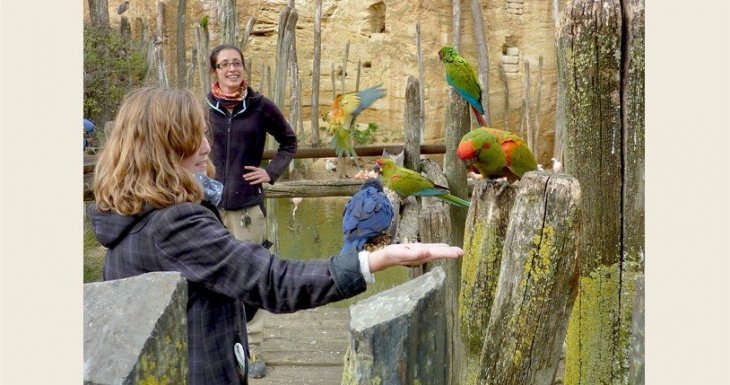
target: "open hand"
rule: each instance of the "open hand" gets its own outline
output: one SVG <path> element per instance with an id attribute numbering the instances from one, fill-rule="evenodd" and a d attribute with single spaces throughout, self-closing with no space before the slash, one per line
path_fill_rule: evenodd
<path id="1" fill-rule="evenodd" d="M 258 167 L 252 166 L 244 166 L 244 170 L 249 170 L 249 172 L 243 174 L 243 179 L 253 185 L 258 184 L 266 183 L 271 181 L 271 179 L 267 172 L 263 169 Z"/>
<path id="2" fill-rule="evenodd" d="M 463 256 L 464 252 L 461 248 L 442 243 L 410 243 L 406 244 L 395 244 L 389 245 L 382 249 L 372 252 L 369 257 L 370 268 L 371 272 L 381 271 L 389 267 L 397 265 L 408 266 L 416 266 L 431 261 L 441 259 L 454 259 Z"/>

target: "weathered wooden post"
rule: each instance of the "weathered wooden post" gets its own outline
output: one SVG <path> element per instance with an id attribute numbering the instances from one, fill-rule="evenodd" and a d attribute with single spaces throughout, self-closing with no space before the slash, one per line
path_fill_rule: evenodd
<path id="1" fill-rule="evenodd" d="M 449 87 L 448 101 L 446 112 L 446 126 L 444 130 L 444 139 L 446 150 L 444 157 L 444 172 L 447 178 L 451 194 L 465 199 L 469 196 L 466 178 L 466 169 L 463 163 L 456 155 L 456 149 L 461 139 L 470 129 L 470 118 L 468 105 L 464 99 L 460 97 L 453 87 Z M 450 245 L 462 246 L 464 237 L 464 226 L 467 210 L 449 206 L 449 211 L 452 227 Z M 460 4 L 458 0 L 453 1 L 453 47 L 458 51 L 460 44 Z"/>
<path id="2" fill-rule="evenodd" d="M 457 260 L 437 261 L 426 264 L 425 269 L 426 273 L 440 267 L 445 272 L 444 287 L 444 294 L 445 300 L 443 306 L 446 325 L 446 348 L 442 358 L 446 365 L 451 371 L 455 371 L 461 358 L 460 340 L 457 333 L 459 292 L 460 264 Z M 430 205 L 424 204 L 419 214 L 419 232 L 422 242 L 432 242 L 449 243 L 451 239 L 451 225 L 447 205 L 434 199 L 434 204 Z M 440 167 L 433 161 L 429 159 L 422 159 L 420 168 L 425 171 L 431 180 L 438 184 L 446 183 L 446 179 Z M 453 375 L 450 371 L 449 378 Z"/>
<path id="3" fill-rule="evenodd" d="M 485 112 L 484 116 L 488 125 L 491 126 L 491 117 L 490 119 L 491 109 L 489 103 L 489 61 L 487 40 L 484 33 L 483 20 L 481 5 L 479 0 L 471 0 L 470 4 L 472 13 L 475 43 L 477 47 L 478 61 L 478 68 L 479 78 L 482 88 L 481 95 L 482 99 L 481 103 Z"/>
<path id="4" fill-rule="evenodd" d="M 493 303 L 502 259 L 502 253 L 510 217 L 510 213 L 516 196 L 516 188 L 512 186 L 505 189 L 498 195 L 501 183 L 482 179 L 475 185 L 465 223 L 464 248 L 465 254 L 462 258 L 460 294 L 458 299 L 460 344 L 460 359 L 458 384 L 469 385 L 478 384 L 480 358 L 484 337 Z"/>
<path id="5" fill-rule="evenodd" d="M 250 16 L 249 18 L 242 37 L 241 40 L 239 48 L 243 51 L 244 51 L 251 33 L 255 23 L 256 19 L 254 16 Z M 249 81 L 251 80 L 250 78 Z"/>
<path id="6" fill-rule="evenodd" d="M 196 42 L 198 54 L 198 63 L 200 86 L 202 95 L 206 96 L 211 87 L 208 59 L 209 53 L 209 41 L 208 18 L 204 17 L 200 22 L 195 24 L 196 38 Z"/>
<path id="7" fill-rule="evenodd" d="M 109 21 L 108 0 L 88 0 L 88 2 L 90 13 L 90 18 L 92 26 L 105 30 L 109 29 Z"/>
<path id="8" fill-rule="evenodd" d="M 643 0 L 573 0 L 568 3 L 562 17 L 559 38 L 559 57 L 566 76 L 566 135 L 565 170 L 580 181 L 583 193 L 581 246 L 580 287 L 568 332 L 565 380 L 566 385 L 611 384 L 629 384 L 630 343 L 636 280 L 643 275 L 644 235 L 644 6 Z"/>
<path id="9" fill-rule="evenodd" d="M 312 141 L 311 146 L 315 148 L 320 146 L 319 129 L 319 102 L 320 80 L 321 43 L 321 26 L 322 4 L 322 0 L 315 0 L 314 5 L 314 40 L 313 63 L 312 71 L 311 120 Z"/>
<path id="10" fill-rule="evenodd" d="M 236 26 L 238 13 L 237 12 L 235 0 L 218 0 L 219 9 L 218 10 L 220 29 L 220 40 L 221 44 L 236 44 Z"/>
<path id="11" fill-rule="evenodd" d="M 403 167 L 410 169 L 416 172 L 420 172 L 420 130 L 418 126 L 418 118 L 420 106 L 418 99 L 418 80 L 409 75 L 405 92 L 406 103 L 404 113 L 404 134 L 405 138 L 403 160 Z M 408 197 L 404 204 L 401 205 L 400 210 L 401 216 L 397 232 L 398 239 L 402 242 L 416 242 L 418 234 L 418 217 L 421 205 L 420 201 L 414 197 Z M 422 274 L 422 268 L 420 266 L 409 268 L 408 273 L 410 278 L 416 277 Z"/>
<path id="12" fill-rule="evenodd" d="M 567 175 L 557 175 L 540 172 L 529 172 L 522 178 L 511 213 L 502 254 L 501 267 L 481 355 L 481 384 L 518 385 L 551 385 L 556 374 L 571 311 L 577 290 L 578 262 L 577 248 L 580 225 L 581 189 L 577 180 Z"/>
<path id="13" fill-rule="evenodd" d="M 185 18 L 187 0 L 178 0 L 176 25 L 177 29 L 176 38 L 177 70 L 177 87 L 181 89 L 187 87 L 186 80 L 186 50 L 185 33 L 186 25 Z"/>
<path id="14" fill-rule="evenodd" d="M 420 23 L 416 23 L 416 45 L 418 65 L 419 95 L 420 105 L 419 126 L 421 141 L 423 141 L 425 137 L 425 73 L 423 59 L 423 54 L 421 44 L 421 32 Z"/>

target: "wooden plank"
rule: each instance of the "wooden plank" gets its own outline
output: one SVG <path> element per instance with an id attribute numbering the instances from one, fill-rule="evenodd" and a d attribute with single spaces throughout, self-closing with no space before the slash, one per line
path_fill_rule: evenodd
<path id="1" fill-rule="evenodd" d="M 289 366 L 267 365 L 267 375 L 262 378 L 248 381 L 252 385 L 340 385 L 342 378 L 342 366 L 320 366 L 316 367 L 298 366 Z"/>

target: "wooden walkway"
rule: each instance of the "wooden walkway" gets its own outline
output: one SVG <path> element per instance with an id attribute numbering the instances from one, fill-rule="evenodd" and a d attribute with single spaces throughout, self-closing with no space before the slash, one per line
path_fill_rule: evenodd
<path id="1" fill-rule="evenodd" d="M 263 356 L 267 366 L 267 375 L 263 378 L 249 380 L 250 385 L 272 385 L 277 384 L 296 385 L 341 385 L 344 355 L 348 346 L 349 308 L 324 307 L 302 311 L 291 314 L 277 315 L 267 314 L 264 323 L 264 339 L 262 343 Z"/>

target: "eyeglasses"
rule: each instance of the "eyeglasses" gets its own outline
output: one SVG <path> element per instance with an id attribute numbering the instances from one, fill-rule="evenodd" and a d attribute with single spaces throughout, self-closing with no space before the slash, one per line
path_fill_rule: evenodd
<path id="1" fill-rule="evenodd" d="M 232 62 L 226 62 L 217 64 L 215 67 L 219 69 L 227 69 L 231 67 L 232 66 L 237 69 L 241 69 L 243 67 L 243 63 L 239 61 L 234 61 Z"/>

